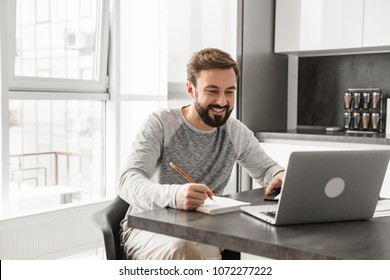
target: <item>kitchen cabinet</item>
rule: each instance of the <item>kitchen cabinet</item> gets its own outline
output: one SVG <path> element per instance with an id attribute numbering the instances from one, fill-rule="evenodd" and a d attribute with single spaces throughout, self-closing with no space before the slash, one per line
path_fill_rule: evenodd
<path id="1" fill-rule="evenodd" d="M 390 33 L 388 29 L 390 25 L 390 19 L 389 15 L 390 7 L 390 1 L 386 0 L 365 0 L 364 9 L 364 19 L 363 42 L 363 46 L 365 47 L 390 46 Z"/>
<path id="2" fill-rule="evenodd" d="M 276 0 L 276 7 L 275 30 L 275 52 L 292 52 L 305 51 L 328 50 L 357 48 L 362 46 L 364 0 Z"/>

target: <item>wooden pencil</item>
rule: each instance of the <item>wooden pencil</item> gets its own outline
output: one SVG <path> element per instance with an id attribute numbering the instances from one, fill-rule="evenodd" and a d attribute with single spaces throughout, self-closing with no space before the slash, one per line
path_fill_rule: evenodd
<path id="1" fill-rule="evenodd" d="M 195 183 L 195 181 L 185 173 L 177 166 L 173 163 L 171 162 L 169 163 L 172 168 L 176 171 L 189 182 L 191 183 Z M 214 200 L 211 195 L 212 194 L 207 193 L 209 198 L 212 200 Z"/>

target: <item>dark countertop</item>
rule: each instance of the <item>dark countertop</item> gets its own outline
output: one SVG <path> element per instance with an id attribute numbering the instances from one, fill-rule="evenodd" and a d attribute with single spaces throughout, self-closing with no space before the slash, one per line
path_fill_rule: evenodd
<path id="1" fill-rule="evenodd" d="M 355 132 L 337 131 L 329 132 L 324 128 L 299 128 L 294 130 L 277 131 L 271 132 L 256 132 L 255 135 L 259 140 L 260 142 L 264 142 L 268 139 L 298 140 L 311 141 L 335 142 L 348 143 L 366 144 L 379 145 L 390 145 L 390 139 L 386 138 L 386 133 L 365 133 Z"/>

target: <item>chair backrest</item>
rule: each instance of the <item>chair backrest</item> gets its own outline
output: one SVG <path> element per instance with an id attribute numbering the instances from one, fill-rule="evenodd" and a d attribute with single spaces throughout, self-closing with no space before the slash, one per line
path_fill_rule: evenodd
<path id="1" fill-rule="evenodd" d="M 120 243 L 120 221 L 124 218 L 129 206 L 127 202 L 121 199 L 118 195 L 108 206 L 102 209 L 97 211 L 92 214 L 92 220 L 98 228 L 102 231 L 104 240 L 104 244 L 106 253 L 107 260 L 118 260 L 123 259 L 123 249 Z"/>

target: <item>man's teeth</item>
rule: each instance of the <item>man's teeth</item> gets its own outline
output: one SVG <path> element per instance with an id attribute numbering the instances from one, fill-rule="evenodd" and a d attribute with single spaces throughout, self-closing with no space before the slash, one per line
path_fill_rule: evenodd
<path id="1" fill-rule="evenodd" d="M 224 110 L 224 108 L 216 109 L 218 108 L 212 108 L 213 111 L 219 112 L 223 112 Z"/>

